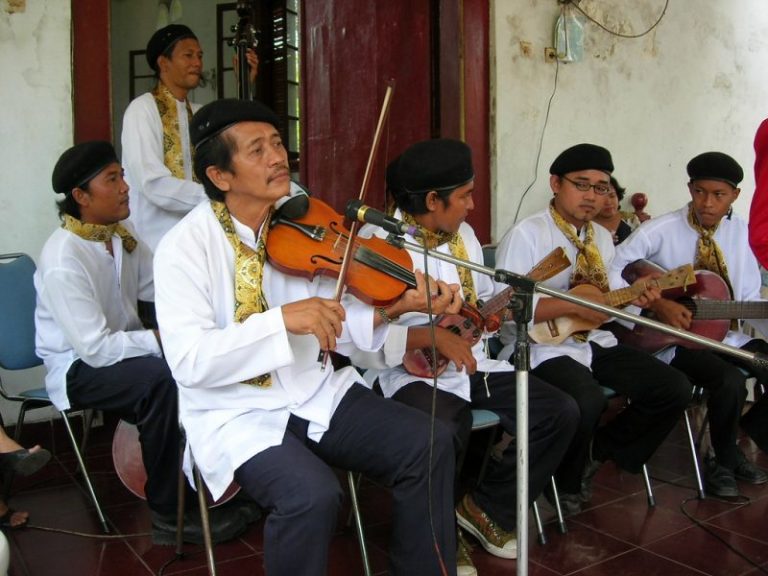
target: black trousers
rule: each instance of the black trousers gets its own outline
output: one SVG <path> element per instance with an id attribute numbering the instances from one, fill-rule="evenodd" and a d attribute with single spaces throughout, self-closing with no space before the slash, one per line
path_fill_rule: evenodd
<path id="1" fill-rule="evenodd" d="M 579 421 L 578 409 L 573 399 L 532 375 L 529 375 L 529 496 L 532 501 L 539 495 L 555 471 L 570 443 Z M 466 446 L 471 428 L 471 408 L 490 410 L 499 415 L 501 427 L 509 434 L 516 436 L 516 381 L 514 372 L 500 372 L 487 374 L 477 373 L 470 378 L 471 404 L 448 392 L 437 390 L 436 418 L 445 422 L 452 431 L 457 457 Z M 472 494 L 477 505 L 505 530 L 513 531 L 516 527 L 517 454 L 515 442 L 510 442 L 500 460 L 490 459 L 485 476 Z M 392 398 L 412 405 L 427 413 L 431 413 L 432 385 L 422 381 L 415 381 L 402 388 Z"/>
<path id="2" fill-rule="evenodd" d="M 116 413 L 123 419 L 137 426 L 147 478 L 145 488 L 148 504 L 153 511 L 163 515 L 175 515 L 177 507 L 180 438 L 178 418 L 178 396 L 176 384 L 164 359 L 149 356 L 128 359 L 106 367 L 94 368 L 80 360 L 73 363 L 67 375 L 67 393 L 72 407 L 98 409 Z"/>
<path id="3" fill-rule="evenodd" d="M 708 350 L 693 350 L 678 346 L 671 365 L 685 372 L 695 384 L 701 386 L 708 391 L 707 405 L 710 425 L 710 435 L 713 449 L 718 463 L 727 468 L 732 469 L 736 466 L 736 446 L 739 422 L 763 451 L 768 452 L 768 400 L 765 395 L 757 401 L 747 413 L 742 416 L 743 409 L 747 394 L 745 382 L 747 377 L 739 368 L 744 368 L 761 382 L 768 382 L 768 373 L 731 356 L 718 354 Z M 760 339 L 754 339 L 744 345 L 743 349 L 768 355 L 768 343 Z"/>
<path id="4" fill-rule="evenodd" d="M 661 444 L 682 414 L 691 398 L 692 388 L 685 375 L 648 354 L 620 345 L 608 348 L 591 343 L 593 358 L 591 367 L 587 367 L 567 356 L 558 357 L 543 362 L 533 371 L 536 375 L 572 396 L 576 401 L 581 412 L 581 420 L 578 430 L 556 475 L 559 487 L 565 493 L 574 494 L 580 492 L 581 478 L 589 452 L 590 440 L 594 437 L 594 454 L 597 458 L 614 460 L 621 468 L 633 473 L 640 472 L 643 465 Z M 630 400 L 630 404 L 605 426 L 597 428 L 606 403 L 601 386 L 609 387 Z"/>
<path id="5" fill-rule="evenodd" d="M 237 469 L 235 478 L 242 488 L 268 512 L 264 528 L 264 552 L 265 572 L 271 576 L 325 575 L 327 568 L 328 548 L 337 523 L 342 494 L 337 478 L 330 466 L 356 471 L 392 488 L 393 500 L 392 533 L 389 542 L 390 573 L 399 576 L 425 576 L 441 574 L 436 550 L 438 546 L 448 574 L 455 575 L 456 567 L 455 521 L 452 498 L 454 463 L 450 433 L 444 423 L 436 422 L 431 439 L 429 418 L 417 410 L 379 397 L 357 383 L 346 394 L 331 420 L 329 429 L 318 444 L 306 438 L 307 422 L 292 415 L 282 443 L 255 455 Z M 435 539 L 430 526 L 429 502 L 431 492 Z M 433 470 L 429 473 L 430 452 Z"/>

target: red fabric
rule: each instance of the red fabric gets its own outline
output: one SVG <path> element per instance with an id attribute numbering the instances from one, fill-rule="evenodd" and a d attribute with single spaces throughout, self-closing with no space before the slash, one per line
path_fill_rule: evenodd
<path id="1" fill-rule="evenodd" d="M 754 147 L 756 155 L 755 166 L 755 176 L 756 188 L 751 204 L 749 222 L 749 241 L 755 255 L 762 266 L 768 268 L 768 118 L 762 122 L 755 135 Z"/>

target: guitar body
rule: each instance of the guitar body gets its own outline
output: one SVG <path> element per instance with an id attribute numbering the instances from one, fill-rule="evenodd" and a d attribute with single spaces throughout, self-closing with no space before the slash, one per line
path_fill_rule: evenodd
<path id="1" fill-rule="evenodd" d="M 432 379 L 436 373 L 437 377 L 443 373 L 449 364 L 449 360 L 438 352 L 438 356 L 436 366 L 437 370 L 433 372 L 433 361 L 431 348 L 422 348 L 407 351 L 403 358 L 403 367 L 411 374 L 418 377 Z M 476 344 L 482 336 L 482 330 L 478 329 L 477 319 L 473 319 L 467 315 L 453 314 L 455 315 L 440 315 L 435 325 L 442 328 L 447 329 L 464 338 L 472 345 Z"/>
<path id="2" fill-rule="evenodd" d="M 147 479 L 147 474 L 143 462 L 138 430 L 136 426 L 125 421 L 121 420 L 118 424 L 113 437 L 112 455 L 115 468 L 119 478 L 125 487 L 136 496 L 142 499 L 146 499 L 144 487 Z M 219 500 L 213 502 L 208 494 L 209 507 L 214 507 L 225 503 L 235 496 L 240 488 L 234 481 Z"/>
<path id="3" fill-rule="evenodd" d="M 694 318 L 688 331 L 692 333 L 719 341 L 723 340 L 730 328 L 730 319 L 696 319 L 696 306 L 708 300 L 728 301 L 731 297 L 727 284 L 720 276 L 710 271 L 699 270 L 695 272 L 696 283 L 686 289 L 675 288 L 661 291 L 663 296 L 685 305 L 692 310 Z M 669 346 L 680 345 L 694 349 L 704 348 L 704 346 L 663 333 L 641 325 L 635 325 L 633 329 L 629 330 L 623 327 L 611 328 L 621 343 L 651 353 L 655 353 Z M 626 280 L 629 273 L 625 270 L 623 274 Z M 652 319 L 654 315 L 643 313 Z"/>
<path id="4" fill-rule="evenodd" d="M 576 315 L 569 315 L 560 317 L 548 321 L 535 323 L 529 330 L 529 336 L 535 343 L 553 345 L 560 344 L 575 332 L 590 330 L 598 327 L 599 324 L 589 322 L 583 318 Z M 574 287 L 567 293 L 589 299 L 596 299 L 591 297 L 598 297 L 603 294 L 600 289 L 593 285 L 589 284 L 583 284 Z"/>

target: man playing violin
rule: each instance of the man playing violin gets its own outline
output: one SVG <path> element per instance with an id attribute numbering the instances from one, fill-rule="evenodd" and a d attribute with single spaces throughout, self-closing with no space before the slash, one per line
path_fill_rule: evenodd
<path id="1" fill-rule="evenodd" d="M 437 139 L 414 143 L 387 167 L 387 186 L 398 208 L 393 216 L 410 224 L 422 234 L 414 240 L 433 250 L 478 263 L 483 263 L 482 248 L 466 218 L 473 208 L 474 174 L 469 146 L 457 140 Z M 380 372 L 379 383 L 384 395 L 428 413 L 432 411 L 433 386 L 436 382 L 436 419 L 448 424 L 452 432 L 458 462 L 466 448 L 472 424 L 471 408 L 489 409 L 499 415 L 503 429 L 512 435 L 516 434 L 516 412 L 515 375 L 509 362 L 490 360 L 482 340 L 473 345 L 447 328 L 435 327 L 436 348 L 451 361 L 435 381 L 410 374 L 401 363 Z M 516 558 L 516 450 L 513 442 L 504 451 L 500 459 L 491 459 L 485 477 L 473 492 L 463 496 L 456 490 L 458 524 L 477 538 L 488 552 L 502 558 Z M 535 499 L 549 480 L 571 440 L 578 418 L 576 406 L 570 398 L 534 377 L 530 384 L 530 497 Z M 412 252 L 413 263 L 431 276 L 458 285 L 463 299 L 472 306 L 493 294 L 493 283 L 489 277 L 432 257 L 428 258 L 428 270 L 423 269 L 423 253 Z M 390 357 L 396 360 L 403 357 L 404 349 L 428 347 L 431 342 L 430 329 L 424 326 L 430 319 L 425 313 L 413 313 L 390 318 L 394 323 L 409 327 L 408 340 L 397 355 L 391 348 Z M 460 539 L 458 551 L 459 573 L 465 575 L 476 574 L 464 540 Z M 360 234 L 385 234 L 378 229 L 366 226 Z"/>
<path id="2" fill-rule="evenodd" d="M 166 235 L 158 247 L 155 263 L 158 320 L 167 358 L 180 389 L 180 413 L 194 460 L 215 498 L 234 480 L 267 511 L 264 532 L 264 567 L 268 575 L 326 574 L 329 543 L 335 531 L 343 491 L 331 466 L 360 472 L 392 488 L 394 520 L 389 552 L 391 574 L 416 576 L 441 573 L 436 543 L 451 574 L 455 574 L 452 487 L 454 463 L 448 427 L 436 425 L 431 455 L 428 418 L 418 410 L 388 402 L 363 386 L 361 376 L 351 367 L 337 369 L 318 360 L 320 351 L 379 350 L 391 330 L 374 308 L 347 294 L 341 302 L 332 299 L 336 283 L 322 275 L 312 280 L 278 271 L 268 260 L 270 216 L 275 202 L 288 194 L 290 185 L 288 161 L 274 112 L 256 101 L 220 100 L 204 106 L 193 118 L 191 136 L 195 151 L 195 171 L 209 196 Z M 409 311 L 408 295 L 386 309 L 394 315 Z M 452 300 L 451 289 L 442 282 L 440 309 Z M 415 301 L 421 306 L 427 292 L 422 281 Z"/>
<path id="3" fill-rule="evenodd" d="M 698 270 L 708 270 L 720 276 L 726 283 L 732 299 L 740 301 L 760 301 L 761 277 L 756 259 L 748 247 L 748 229 L 745 221 L 733 213 L 732 205 L 741 193 L 738 185 L 743 177 L 743 170 L 733 158 L 720 152 L 706 152 L 695 157 L 687 164 L 688 186 L 691 201 L 680 209 L 645 223 L 619 247 L 610 272 L 619 282 L 624 266 L 639 259 L 646 259 L 665 268 L 690 263 Z M 743 364 L 735 358 L 704 349 L 690 349 L 683 344 L 665 349 L 659 357 L 688 375 L 695 384 L 708 390 L 708 414 L 714 459 L 709 459 L 705 475 L 707 491 L 715 496 L 734 497 L 739 495 L 737 480 L 753 484 L 768 483 L 768 475 L 750 462 L 737 444 L 739 423 L 764 451 L 768 451 L 768 400 L 764 397 L 742 416 L 747 393 L 745 383 L 747 376 L 740 368 L 745 368 L 764 382 L 766 374 Z M 694 318 L 692 311 L 679 302 L 662 297 L 649 306 L 659 320 L 678 328 L 689 329 Z M 723 343 L 753 352 L 768 353 L 768 344 L 762 339 L 754 339 L 734 327 L 724 336 Z M 747 320 L 764 334 L 768 334 L 768 323 L 764 320 Z"/>
<path id="4" fill-rule="evenodd" d="M 165 361 L 158 332 L 143 327 L 138 317 L 137 300 L 153 301 L 152 255 L 148 247 L 138 238 L 129 222 L 128 189 L 116 154 L 110 142 L 79 143 L 62 154 L 53 171 L 52 182 L 55 193 L 64 195 L 58 204 L 62 226 L 51 235 L 44 246 L 34 280 L 37 293 L 36 323 L 36 351 L 47 367 L 46 388 L 53 403 L 60 411 L 74 407 L 113 411 L 139 428 L 144 466 L 147 472 L 146 495 L 152 513 L 153 541 L 162 544 L 175 544 L 180 438 L 178 422 L 177 387 Z M 211 524 L 213 536 L 218 542 L 233 538 L 246 528 L 239 515 L 215 512 Z M 200 543 L 203 537 L 198 513 L 193 513 L 184 523 L 184 540 Z"/>
<path id="5" fill-rule="evenodd" d="M 577 513 L 591 498 L 591 479 L 603 461 L 612 460 L 624 470 L 637 474 L 679 419 L 691 396 L 691 387 L 684 375 L 649 355 L 621 345 L 610 332 L 598 329 L 574 333 L 560 344 L 536 343 L 531 344 L 532 373 L 571 395 L 578 404 L 581 414 L 578 430 L 556 474 L 562 505 L 567 513 Z M 568 269 L 542 283 L 558 290 L 567 290 L 578 284 L 591 284 L 600 289 L 590 298 L 604 304 L 603 294 L 609 290 L 607 271 L 614 256 L 614 247 L 610 231 L 591 222 L 601 209 L 604 197 L 609 193 L 613 164 L 609 150 L 592 144 L 580 144 L 564 150 L 550 166 L 550 185 L 553 195 L 548 208 L 521 221 L 503 236 L 497 250 L 497 267 L 522 274 L 555 247 L 563 247 L 572 263 Z M 534 295 L 534 324 L 570 315 L 586 320 L 596 327 L 609 319 L 604 314 L 562 300 Z M 611 388 L 632 401 L 607 425 L 597 428 L 606 404 L 602 385 Z M 501 338 L 505 346 L 499 357 L 509 357 L 513 349 L 516 331 L 514 323 L 508 322 L 502 327 Z M 646 288 L 636 304 L 645 306 L 660 295 L 657 288 Z"/>

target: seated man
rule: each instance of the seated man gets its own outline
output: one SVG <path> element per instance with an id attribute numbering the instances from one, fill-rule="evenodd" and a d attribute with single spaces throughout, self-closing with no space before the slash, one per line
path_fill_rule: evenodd
<path id="1" fill-rule="evenodd" d="M 153 537 L 156 543 L 171 544 L 175 542 L 180 438 L 177 405 L 177 388 L 163 356 L 158 332 L 142 328 L 137 311 L 137 300 L 153 301 L 152 257 L 149 248 L 134 235 L 129 222 L 128 189 L 113 147 L 107 142 L 86 142 L 72 147 L 62 154 L 54 169 L 52 179 L 54 191 L 65 196 L 57 203 L 62 224 L 48 239 L 43 249 L 35 276 L 37 294 L 36 325 L 36 351 L 47 367 L 46 388 L 57 410 L 65 410 L 72 406 L 112 411 L 139 428 L 143 460 L 147 472 L 146 495 L 152 513 Z M 232 538 L 246 528 L 244 522 L 238 515 L 214 514 L 212 528 L 217 541 Z M 184 525 L 185 540 L 202 542 L 202 533 L 197 514 L 190 514 Z"/>
<path id="2" fill-rule="evenodd" d="M 331 350 L 346 353 L 356 347 L 373 353 L 388 337 L 389 328 L 373 308 L 348 295 L 341 304 L 331 299 L 336 283 L 323 275 L 311 280 L 279 271 L 267 258 L 270 216 L 276 201 L 289 193 L 289 165 L 275 113 L 259 102 L 221 99 L 203 107 L 193 118 L 191 131 L 195 154 L 195 171 L 209 196 L 162 239 L 155 258 L 158 319 L 167 357 L 180 388 L 180 412 L 195 461 L 214 497 L 219 496 L 233 479 L 268 512 L 264 529 L 264 562 L 267 575 L 326 574 L 329 543 L 335 531 L 342 493 L 332 466 L 359 471 L 393 489 L 394 517 L 389 553 L 392 574 L 437 575 L 443 562 L 455 574 L 455 539 L 451 498 L 454 461 L 448 428 L 437 425 L 431 452 L 428 419 L 419 411 L 386 401 L 365 388 L 358 373 L 350 367 L 337 370 L 320 362 L 319 352 Z M 388 311 L 394 315 L 406 311 L 397 301 Z"/>
<path id="3" fill-rule="evenodd" d="M 591 499 L 590 480 L 602 461 L 611 460 L 629 472 L 638 473 L 681 416 L 691 396 L 691 387 L 684 375 L 645 353 L 620 345 L 611 333 L 597 328 L 569 336 L 561 344 L 535 343 L 531 345 L 532 373 L 573 396 L 581 410 L 581 421 L 575 437 L 556 474 L 564 508 L 570 513 L 579 512 L 583 503 Z M 563 246 L 572 264 L 569 269 L 545 281 L 544 285 L 563 291 L 580 284 L 590 284 L 598 288 L 590 299 L 604 304 L 603 293 L 609 290 L 607 271 L 615 253 L 611 235 L 606 229 L 591 222 L 601 208 L 604 196 L 609 193 L 613 163 L 609 150 L 592 144 L 580 144 L 563 151 L 550 166 L 550 186 L 554 195 L 548 208 L 521 221 L 504 235 L 498 246 L 496 264 L 499 268 L 523 274 L 554 248 Z M 534 295 L 534 323 L 546 322 L 567 315 L 573 315 L 597 327 L 609 318 L 603 314 L 563 300 Z M 631 403 L 610 422 L 598 429 L 600 418 L 606 404 L 601 386 L 609 387 L 630 399 Z M 508 322 L 502 326 L 501 338 L 505 346 L 499 357 L 509 357 L 516 337 L 515 324 Z M 659 296 L 658 289 L 645 289 L 637 304 L 645 305 Z"/>
<path id="4" fill-rule="evenodd" d="M 473 208 L 474 174 L 469 146 L 458 140 L 437 139 L 418 142 L 407 149 L 387 168 L 387 186 L 398 206 L 394 216 L 412 225 L 421 234 L 413 239 L 433 250 L 478 263 L 483 261 L 482 248 L 466 218 Z M 516 435 L 516 381 L 513 367 L 508 362 L 489 359 L 482 340 L 473 345 L 448 329 L 435 327 L 436 347 L 450 362 L 436 380 L 436 417 L 449 425 L 453 433 L 455 450 L 459 459 L 466 448 L 472 424 L 471 408 L 489 409 L 499 415 L 502 428 L 511 435 Z M 456 494 L 458 524 L 476 538 L 489 553 L 504 558 L 516 558 L 516 446 L 513 441 L 504 451 L 500 460 L 490 460 L 485 477 L 471 494 Z M 530 499 L 535 500 L 550 479 L 572 439 L 578 420 L 577 407 L 571 398 L 536 377 L 531 377 L 529 392 Z M 433 379 L 411 375 L 401 362 L 379 373 L 379 382 L 384 395 L 428 413 L 432 411 Z M 430 256 L 428 262 L 429 274 L 460 286 L 460 294 L 470 306 L 493 295 L 492 278 Z M 421 312 L 389 319 L 399 325 L 409 326 L 407 349 L 431 347 L 430 329 L 415 329 L 430 320 Z M 458 554 L 460 574 L 476 574 L 461 538 Z M 416 269 L 423 268 L 423 254 L 413 251 L 412 256 Z M 360 233 L 386 235 L 381 229 L 368 226 Z M 387 352 L 392 358 L 402 358 L 404 349 L 397 354 L 389 346 Z"/>
<path id="5" fill-rule="evenodd" d="M 743 170 L 733 158 L 720 152 L 708 152 L 697 156 L 690 161 L 687 168 L 691 201 L 680 209 L 647 222 L 619 247 L 611 269 L 611 275 L 618 282 L 625 266 L 639 259 L 647 259 L 666 269 L 692 263 L 695 269 L 715 272 L 724 280 L 733 299 L 739 301 L 760 300 L 761 278 L 757 262 L 748 247 L 748 229 L 744 220 L 733 214 L 732 204 L 739 196 L 738 184 L 743 177 Z M 762 399 L 742 417 L 746 397 L 745 374 L 738 368 L 745 365 L 736 358 L 704 349 L 692 350 L 683 342 L 662 352 L 660 357 L 674 367 L 686 373 L 696 385 L 702 386 L 709 392 L 708 407 L 711 441 L 715 456 L 706 469 L 706 491 L 716 496 L 733 497 L 739 495 L 736 479 L 755 484 L 768 482 L 768 476 L 749 461 L 737 446 L 739 422 L 764 451 L 768 450 L 768 397 Z M 688 329 L 694 316 L 688 308 L 673 300 L 661 298 L 650 307 L 659 320 L 679 328 Z M 741 331 L 729 330 L 723 339 L 724 343 L 754 352 L 768 353 L 768 344 L 762 339 L 752 339 Z M 748 320 L 764 334 L 768 334 L 768 324 L 763 320 Z M 748 367 L 765 383 L 768 374 Z"/>

